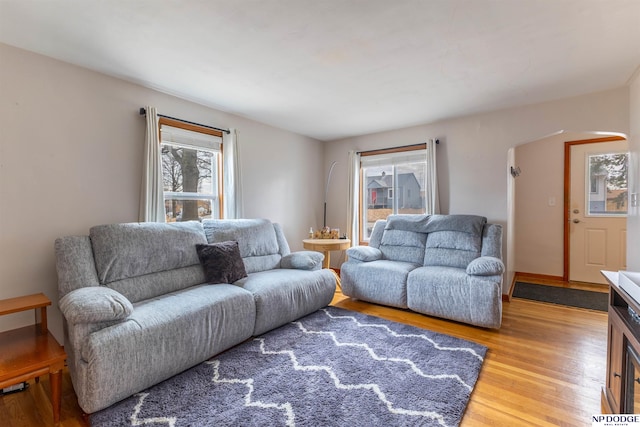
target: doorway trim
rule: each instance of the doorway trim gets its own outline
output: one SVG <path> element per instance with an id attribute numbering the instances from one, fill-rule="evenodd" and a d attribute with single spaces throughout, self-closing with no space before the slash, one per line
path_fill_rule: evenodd
<path id="1" fill-rule="evenodd" d="M 563 281 L 569 281 L 569 256 L 570 244 L 569 240 L 570 202 L 570 185 L 571 163 L 570 155 L 572 146 L 576 145 L 627 140 L 627 138 L 620 136 L 611 136 L 591 139 L 571 141 L 565 141 L 564 154 L 564 173 L 563 206 L 564 210 L 563 217 L 564 224 L 563 228 L 564 232 L 563 269 Z"/>

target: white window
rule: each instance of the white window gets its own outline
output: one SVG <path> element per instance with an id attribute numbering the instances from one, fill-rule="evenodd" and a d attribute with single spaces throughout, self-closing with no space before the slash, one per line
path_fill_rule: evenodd
<path id="1" fill-rule="evenodd" d="M 629 160 L 628 153 L 609 153 L 588 156 L 587 178 L 590 183 L 590 190 L 587 195 L 587 209 L 588 215 L 605 216 L 623 216 L 627 214 L 627 199 L 628 195 L 627 180 L 628 168 Z"/>
<path id="2" fill-rule="evenodd" d="M 160 123 L 161 154 L 162 162 L 163 188 L 166 222 L 197 220 L 208 218 L 220 218 L 222 210 L 222 179 L 222 142 L 221 133 L 217 131 L 184 124 L 161 118 Z"/>
<path id="3" fill-rule="evenodd" d="M 379 219 L 384 219 L 391 214 L 426 214 L 425 192 L 426 166 L 425 144 L 420 144 L 411 148 L 380 150 L 361 153 L 361 181 L 360 202 L 361 206 L 360 233 L 362 241 L 368 241 L 375 221 Z"/>

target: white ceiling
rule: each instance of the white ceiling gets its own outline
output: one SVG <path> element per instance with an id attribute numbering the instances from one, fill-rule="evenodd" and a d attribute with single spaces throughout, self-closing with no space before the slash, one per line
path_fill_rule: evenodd
<path id="1" fill-rule="evenodd" d="M 0 0 L 0 41 L 138 83 L 221 110 L 323 140 L 329 140 L 424 123 L 481 112 L 605 90 L 625 85 L 640 64 L 640 0 L 171 0 Z"/>

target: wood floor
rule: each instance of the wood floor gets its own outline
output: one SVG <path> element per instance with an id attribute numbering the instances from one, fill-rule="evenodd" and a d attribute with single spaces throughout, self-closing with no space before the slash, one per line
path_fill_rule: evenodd
<path id="1" fill-rule="evenodd" d="M 607 318 L 606 313 L 514 298 L 503 305 L 503 322 L 501 330 L 487 330 L 349 299 L 337 291 L 332 305 L 365 313 L 478 342 L 490 348 L 461 425 L 465 427 L 488 426 L 591 426 L 591 415 L 600 413 L 600 392 L 605 380 Z M 44 378 L 37 384 L 32 382 L 27 391 L 0 397 L 0 425 L 4 427 L 31 426 L 38 427 L 51 425 L 51 410 L 48 379 Z M 77 404 L 67 370 L 63 376 L 63 401 L 60 426 L 67 427 L 83 426 L 82 414 Z M 594 290 L 604 291 L 606 287 L 598 287 Z"/>

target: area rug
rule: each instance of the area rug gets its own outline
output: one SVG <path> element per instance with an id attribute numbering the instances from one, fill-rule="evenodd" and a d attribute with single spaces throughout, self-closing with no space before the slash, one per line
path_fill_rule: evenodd
<path id="1" fill-rule="evenodd" d="M 606 293 L 559 287 L 533 284 L 522 282 L 516 282 L 512 296 L 520 298 L 557 304 L 601 311 L 608 311 L 608 294 Z"/>
<path id="2" fill-rule="evenodd" d="M 479 374 L 487 349 L 482 345 L 410 326 L 334 307 L 328 307 L 246 342 L 166 381 L 92 415 L 90 419 L 92 427 L 129 426 L 370 426 L 457 426 L 460 422 Z"/>

